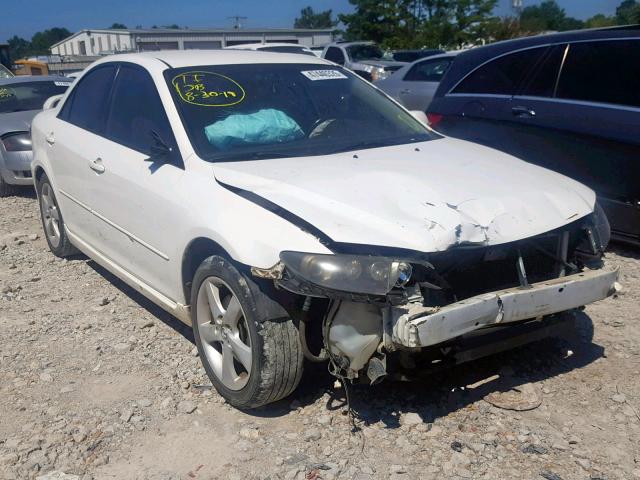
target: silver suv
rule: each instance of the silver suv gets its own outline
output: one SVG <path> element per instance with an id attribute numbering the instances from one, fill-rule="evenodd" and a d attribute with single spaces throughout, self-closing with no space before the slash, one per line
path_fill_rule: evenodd
<path id="1" fill-rule="evenodd" d="M 322 57 L 339 65 L 341 65 L 353 71 L 368 80 L 373 82 L 384 79 L 406 64 L 405 62 L 390 61 L 383 59 L 384 54 L 380 47 L 373 42 L 364 42 L 335 42 L 327 45 L 322 53 Z"/>

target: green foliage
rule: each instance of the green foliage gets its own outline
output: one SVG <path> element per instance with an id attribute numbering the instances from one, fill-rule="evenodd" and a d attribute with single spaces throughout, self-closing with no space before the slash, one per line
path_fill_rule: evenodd
<path id="1" fill-rule="evenodd" d="M 7 41 L 9 46 L 11 58 L 12 60 L 16 60 L 24 58 L 30 55 L 30 50 L 31 46 L 30 42 L 18 36 L 14 36 Z"/>
<path id="2" fill-rule="evenodd" d="M 125 24 L 121 23 L 114 23 L 108 28 L 111 29 L 127 29 L 127 27 Z"/>
<path id="3" fill-rule="evenodd" d="M 615 16 L 606 16 L 602 14 L 598 14 L 586 20 L 585 25 L 588 28 L 600 28 L 612 26 L 616 25 L 617 21 Z"/>
<path id="4" fill-rule="evenodd" d="M 61 40 L 66 38 L 71 35 L 71 32 L 65 28 L 54 27 L 50 29 L 35 33 L 31 40 L 31 55 L 48 55 L 50 52 L 50 47 Z"/>
<path id="5" fill-rule="evenodd" d="M 388 48 L 411 48 L 449 46 L 458 46 L 463 43 L 474 42 L 484 35 L 490 24 L 496 20 L 491 14 L 497 3 L 497 0 L 349 0 L 355 8 L 354 14 L 339 15 L 339 20 L 347 26 L 346 39 L 361 40 L 373 40 Z"/>
<path id="6" fill-rule="evenodd" d="M 640 23 L 640 3 L 635 0 L 625 0 L 616 8 L 616 17 L 617 23 L 621 25 L 634 24 Z"/>
<path id="7" fill-rule="evenodd" d="M 320 29 L 333 28 L 337 23 L 332 18 L 332 10 L 328 10 L 316 12 L 309 6 L 302 9 L 300 13 L 300 17 L 296 18 L 294 22 L 294 28 L 305 29 Z"/>
<path id="8" fill-rule="evenodd" d="M 545 0 L 538 5 L 534 5 L 524 8 L 520 18 L 522 30 L 531 32 L 554 31 L 563 31 L 584 28 L 584 22 L 571 17 L 567 17 L 565 10 L 560 7 L 555 0 Z"/>

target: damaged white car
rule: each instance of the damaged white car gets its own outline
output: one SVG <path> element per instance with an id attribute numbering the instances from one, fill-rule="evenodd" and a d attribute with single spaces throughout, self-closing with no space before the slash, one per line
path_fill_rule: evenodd
<path id="1" fill-rule="evenodd" d="M 435 355 L 454 359 L 457 343 L 479 333 L 528 331 L 525 340 L 539 337 L 549 325 L 570 324 L 568 312 L 611 295 L 617 289 L 617 271 L 603 268 L 602 253 L 609 240 L 609 225 L 591 190 L 573 180 L 485 147 L 437 135 L 373 86 L 347 70 L 318 58 L 284 54 L 225 50 L 213 52 L 153 52 L 104 58 L 86 70 L 58 105 L 38 115 L 33 123 L 34 171 L 46 238 L 53 253 L 62 257 L 81 251 L 169 312 L 193 326 L 199 354 L 213 385 L 233 406 L 255 408 L 291 394 L 301 378 L 304 359 L 327 362 L 332 373 L 347 381 L 375 383 L 394 370 L 427 369 Z M 475 350 L 457 360 L 474 358 L 485 352 Z"/>

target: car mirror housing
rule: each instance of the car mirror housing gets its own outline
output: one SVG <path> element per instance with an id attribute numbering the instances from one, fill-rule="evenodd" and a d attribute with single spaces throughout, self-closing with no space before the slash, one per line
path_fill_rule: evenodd
<path id="1" fill-rule="evenodd" d="M 152 141 L 149 152 L 149 161 L 156 163 L 169 163 L 178 166 L 182 166 L 176 149 L 172 147 L 156 132 L 151 131 Z"/>

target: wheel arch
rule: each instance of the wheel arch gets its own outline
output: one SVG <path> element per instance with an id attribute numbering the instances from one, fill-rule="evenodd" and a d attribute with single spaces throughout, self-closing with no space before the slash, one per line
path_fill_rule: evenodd
<path id="1" fill-rule="evenodd" d="M 232 260 L 228 252 L 218 243 L 207 237 L 198 237 L 191 240 L 183 252 L 181 263 L 181 276 L 183 293 L 186 305 L 190 305 L 192 282 L 196 271 L 205 259 L 213 255 L 219 255 Z"/>

